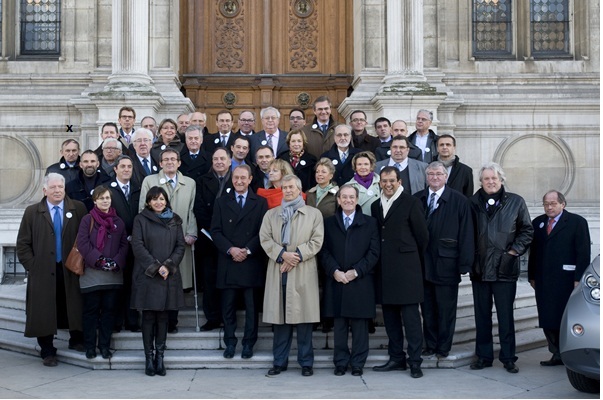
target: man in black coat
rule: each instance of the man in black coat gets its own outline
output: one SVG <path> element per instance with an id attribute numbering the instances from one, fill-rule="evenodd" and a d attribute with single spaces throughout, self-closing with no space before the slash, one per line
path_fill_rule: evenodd
<path id="1" fill-rule="evenodd" d="M 406 354 L 403 349 L 404 335 L 402 328 L 402 318 L 408 346 L 408 362 L 411 368 L 411 377 L 418 378 L 423 376 L 420 366 L 422 362 L 421 354 L 423 338 L 419 305 L 424 299 L 422 264 L 422 258 L 428 243 L 429 235 L 421 204 L 418 199 L 404 192 L 399 172 L 395 167 L 387 166 L 380 171 L 380 185 L 382 192 L 380 200 L 373 203 L 371 207 L 372 216 L 376 218 L 380 227 L 381 245 L 381 255 L 377 270 L 377 301 L 382 304 L 385 327 L 389 339 L 388 348 L 389 360 L 386 364 L 374 367 L 373 371 L 405 370 L 407 365 Z"/>
<path id="2" fill-rule="evenodd" d="M 539 362 L 544 366 L 562 365 L 559 349 L 559 339 L 561 319 L 567 302 L 574 288 L 579 282 L 585 270 L 591 261 L 589 226 L 583 217 L 565 210 L 566 200 L 563 194 L 555 190 L 551 190 L 544 195 L 543 202 L 545 214 L 533 219 L 534 236 L 530 249 L 530 254 L 528 266 L 528 277 L 532 286 L 535 290 L 539 319 L 539 325 L 543 330 L 553 357 L 549 360 Z"/>
<path id="3" fill-rule="evenodd" d="M 252 180 L 251 168 L 243 163 L 232 171 L 232 183 L 235 190 L 218 198 L 215 203 L 211 227 L 211 235 L 218 254 L 217 277 L 216 286 L 222 293 L 222 313 L 224 324 L 224 342 L 226 346 L 223 357 L 229 359 L 234 357 L 237 340 L 235 333 L 237 326 L 237 297 L 242 294 L 245 304 L 245 324 L 241 357 L 246 360 L 253 356 L 253 347 L 257 341 L 258 333 L 258 317 L 260 306 L 257 302 L 257 290 L 264 287 L 267 261 L 259 240 L 259 232 L 264 215 L 268 208 L 266 200 L 256 195 L 249 187 Z"/>
<path id="4" fill-rule="evenodd" d="M 112 179 L 101 169 L 99 169 L 100 163 L 96 154 L 91 150 L 85 150 L 80 157 L 80 164 L 78 178 L 70 181 L 65 187 L 66 194 L 69 198 L 83 202 L 89 212 L 94 206 L 91 196 L 94 189 L 98 186 L 108 182 Z"/>
<path id="5" fill-rule="evenodd" d="M 359 376 L 363 374 L 363 368 L 367 358 L 369 349 L 369 338 L 368 334 L 369 320 L 375 318 L 374 269 L 379 257 L 380 249 L 377 224 L 374 218 L 364 215 L 358 203 L 358 189 L 349 183 L 341 186 L 337 194 L 338 209 L 335 214 L 325 220 L 325 236 L 321 254 L 322 266 L 326 273 L 324 300 L 325 304 L 324 317 L 334 317 L 334 352 L 335 376 L 343 376 L 349 364 L 352 368 L 352 375 Z M 351 328 L 352 334 L 352 351 L 348 346 L 348 333 Z"/>
<path id="6" fill-rule="evenodd" d="M 193 179 L 197 184 L 201 181 L 201 177 L 208 172 L 211 165 L 211 162 L 206 152 L 202 149 L 203 139 L 202 128 L 196 125 L 190 125 L 185 131 L 185 145 L 180 153 L 181 159 L 181 163 L 179 170 L 184 175 Z"/>
<path id="7" fill-rule="evenodd" d="M 474 194 L 474 187 L 472 169 L 468 166 L 460 162 L 459 158 L 456 154 L 456 139 L 451 135 L 445 134 L 437 137 L 436 142 L 438 153 L 437 160 L 443 163 L 447 171 L 448 179 L 446 182 L 446 186 L 458 191 L 465 195 L 468 198 Z"/>
<path id="8" fill-rule="evenodd" d="M 60 174 L 65 177 L 65 186 L 74 180 L 78 179 L 80 168 L 79 164 L 80 160 L 80 146 L 78 141 L 74 139 L 67 139 L 62 143 L 60 152 L 61 156 L 59 162 L 51 165 L 46 169 L 45 176 L 52 172 Z"/>
<path id="9" fill-rule="evenodd" d="M 216 287 L 217 279 L 217 250 L 213 241 L 208 238 L 205 233 L 209 233 L 216 200 L 223 195 L 229 194 L 233 191 L 230 170 L 231 160 L 226 148 L 220 146 L 214 150 L 212 157 L 212 166 L 208 172 L 201 177 L 201 181 L 197 185 L 194 211 L 197 222 L 197 226 L 201 233 L 198 238 L 196 253 L 201 253 L 201 265 L 197 265 L 198 274 L 198 283 L 202 283 L 203 291 L 203 309 L 207 322 L 200 328 L 204 331 L 209 331 L 218 328 L 222 322 L 220 294 Z M 199 282 L 201 276 L 203 282 Z"/>
<path id="10" fill-rule="evenodd" d="M 133 172 L 131 180 L 134 186 L 141 187 L 145 177 L 159 172 L 160 167 L 151 155 L 151 150 L 153 142 L 153 133 L 149 130 L 145 128 L 138 128 L 132 136 L 132 142 L 133 150 L 131 153 L 131 157 L 133 165 Z"/>
<path id="11" fill-rule="evenodd" d="M 411 143 L 419 148 L 422 154 L 419 160 L 428 164 L 436 160 L 437 154 L 437 148 L 436 143 L 438 136 L 434 131 L 430 129 L 433 119 L 433 112 L 423 109 L 418 111 L 415 124 L 416 130 L 408 138 Z"/>
<path id="12" fill-rule="evenodd" d="M 461 193 L 448 187 L 446 183 L 448 176 L 445 165 L 437 161 L 431 163 L 426 170 L 428 188 L 414 194 L 423 204 L 429 232 L 429 244 L 424 256 L 425 270 L 425 279 L 424 283 L 425 299 L 421 306 L 423 318 L 423 329 L 426 347 L 423 353 L 424 357 L 436 354 L 439 358 L 447 357 L 452 346 L 455 327 L 459 284 L 461 280 L 460 275 L 469 273 L 473 262 L 474 252 L 473 225 L 471 212 L 468 201 Z"/>
<path id="13" fill-rule="evenodd" d="M 353 147 L 361 151 L 370 151 L 374 153 L 376 149 L 381 143 L 378 138 L 369 134 L 366 129 L 367 119 L 365 112 L 361 110 L 355 110 L 350 115 L 350 125 L 353 130 L 353 140 L 352 138 Z"/>
<path id="14" fill-rule="evenodd" d="M 116 210 L 116 214 L 122 219 L 125 225 L 128 238 L 131 239 L 134 218 L 138 213 L 138 208 L 140 196 L 140 187 L 135 184 L 132 179 L 133 171 L 133 163 L 130 157 L 122 155 L 118 158 L 114 167 L 116 175 L 115 179 L 108 184 L 111 195 L 111 206 Z M 130 308 L 130 301 L 132 285 L 132 274 L 134 263 L 134 258 L 131 246 L 130 245 L 126 259 L 126 267 L 123 274 L 124 282 L 121 289 L 120 308 L 117 310 L 115 322 L 115 330 L 120 331 L 123 324 L 129 331 L 136 332 L 140 330 L 139 317 L 139 311 Z"/>
<path id="15" fill-rule="evenodd" d="M 352 167 L 352 160 L 354 155 L 362 151 L 351 146 L 352 136 L 352 130 L 349 125 L 341 124 L 335 127 L 334 132 L 335 130 L 334 138 L 335 142 L 329 150 L 321 155 L 321 158 L 325 157 L 330 159 L 335 167 L 335 173 L 333 179 L 339 187 L 352 179 L 354 175 L 354 171 Z"/>

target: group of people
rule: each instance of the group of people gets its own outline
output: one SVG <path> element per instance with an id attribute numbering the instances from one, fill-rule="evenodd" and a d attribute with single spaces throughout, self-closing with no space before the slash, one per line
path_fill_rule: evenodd
<path id="1" fill-rule="evenodd" d="M 318 97 L 313 103 L 314 119 L 307 124 L 304 110 L 290 111 L 291 131 L 280 130 L 280 111 L 270 106 L 260 111 L 263 130 L 255 132 L 255 112 L 247 110 L 238 115 L 239 131 L 233 132 L 233 114 L 225 109 L 216 115 L 217 134 L 206 131 L 206 114 L 197 112 L 163 120 L 158 126 L 152 117 L 143 118 L 139 129 L 134 129 L 136 114 L 130 106 L 121 108 L 117 123 L 105 123 L 101 131 L 102 146 L 81 153 L 76 139 L 63 142 L 60 161 L 50 166 L 44 179 L 44 199 L 26 209 L 17 238 L 17 256 L 28 272 L 26 336 L 37 337 L 44 365 L 57 366 L 53 337 L 57 329 L 70 329 L 69 348 L 85 352 L 87 358 L 110 357 L 111 333 L 123 328 L 142 332 L 146 375 L 165 375 L 164 355 L 168 333 L 178 333 L 178 310 L 184 306 L 184 291 L 203 291 L 204 332 L 224 326 L 224 359 L 236 355 L 237 307 L 242 303 L 246 312 L 241 357 L 251 359 L 258 336 L 259 313 L 265 323 L 273 324 L 273 365 L 268 376 L 286 371 L 294 329 L 297 337 L 297 360 L 305 377 L 313 375 L 312 333 L 318 323 L 334 331 L 334 375 L 362 375 L 369 351 L 369 340 L 377 305 L 381 303 L 388 342 L 389 361 L 372 369 L 379 372 L 410 369 L 410 377 L 421 378 L 422 356 L 448 357 L 453 344 L 459 283 L 463 274 L 471 274 L 475 310 L 477 359 L 471 366 L 472 370 L 493 366 L 492 305 L 496 305 L 501 349 L 498 357 L 508 372 L 517 373 L 513 305 L 520 269 L 519 258 L 531 248 L 528 279 L 536 291 L 540 320 L 553 356 L 541 365 L 559 365 L 559 327 L 564 304 L 590 260 L 589 227 L 583 218 L 564 210 L 567 201 L 559 191 L 546 192 L 543 201 L 546 215 L 531 221 L 524 199 L 505 190 L 505 172 L 495 163 L 486 163 L 479 171 L 480 188 L 474 193 L 472 170 L 456 156 L 456 138 L 450 134 L 437 135 L 430 129 L 433 113 L 420 109 L 415 124 L 417 130 L 409 135 L 405 121 L 375 120 L 376 137 L 367 133 L 365 112 L 352 111 L 349 125 L 334 122 L 328 97 Z M 63 265 L 75 242 L 85 261 L 85 273 L 78 277 Z"/>

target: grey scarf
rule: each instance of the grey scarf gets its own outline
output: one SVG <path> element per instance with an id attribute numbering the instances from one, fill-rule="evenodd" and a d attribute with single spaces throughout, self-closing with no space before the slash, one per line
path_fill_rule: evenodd
<path id="1" fill-rule="evenodd" d="M 283 199 L 281 204 L 282 208 L 282 212 L 280 215 L 283 220 L 283 225 L 281 231 L 281 241 L 283 246 L 286 246 L 290 244 L 291 226 L 291 222 L 294 215 L 297 210 L 305 205 L 305 202 L 300 194 L 297 198 L 289 202 Z"/>

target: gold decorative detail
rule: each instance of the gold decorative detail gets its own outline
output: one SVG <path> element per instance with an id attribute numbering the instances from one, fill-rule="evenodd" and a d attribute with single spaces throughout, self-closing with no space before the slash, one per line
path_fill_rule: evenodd
<path id="1" fill-rule="evenodd" d="M 290 64 L 291 68 L 304 70 L 308 69 L 311 70 L 316 68 L 318 64 L 317 58 L 318 44 L 318 16 L 312 0 L 292 0 L 289 18 L 289 42 Z"/>
<path id="2" fill-rule="evenodd" d="M 221 0 L 216 17 L 215 47 L 216 51 L 216 66 L 220 69 L 224 69 L 230 71 L 239 71 L 243 69 L 244 63 L 244 45 L 245 41 L 244 22 L 244 13 L 242 0 L 232 1 Z M 227 10 L 236 11 L 232 16 L 227 15 L 223 18 L 225 6 Z"/>
<path id="3" fill-rule="evenodd" d="M 297 16 L 301 18 L 305 18 L 309 16 L 313 12 L 314 8 L 314 3 L 310 0 L 295 0 L 294 4 L 293 5 L 293 11 Z"/>
<path id="4" fill-rule="evenodd" d="M 239 14 L 241 7 L 238 0 L 221 0 L 219 4 L 219 9 L 222 15 L 227 18 L 234 18 Z"/>
<path id="5" fill-rule="evenodd" d="M 233 108 L 236 103 L 237 99 L 236 94 L 232 92 L 228 92 L 224 94 L 222 100 L 224 101 L 223 102 L 227 108 Z"/>
<path id="6" fill-rule="evenodd" d="M 305 92 L 300 92 L 296 97 L 296 101 L 299 106 L 303 108 L 307 108 L 311 101 L 311 95 Z"/>

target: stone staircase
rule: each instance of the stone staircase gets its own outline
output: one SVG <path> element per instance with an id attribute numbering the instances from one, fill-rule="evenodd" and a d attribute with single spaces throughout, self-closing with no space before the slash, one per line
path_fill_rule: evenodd
<path id="1" fill-rule="evenodd" d="M 243 312 L 239 312 L 238 331 L 239 344 L 234 359 L 223 359 L 222 329 L 206 332 L 197 332 L 193 295 L 187 295 L 188 307 L 179 314 L 179 333 L 168 335 L 168 349 L 165 355 L 166 365 L 172 369 L 201 369 L 205 368 L 242 369 L 268 369 L 272 364 L 272 334 L 270 324 L 260 324 L 258 341 L 254 348 L 254 357 L 246 360 L 240 358 L 243 318 Z M 142 369 L 144 365 L 141 334 L 124 331 L 113 334 L 114 356 L 109 360 L 104 360 L 100 356 L 92 360 L 86 359 L 84 354 L 67 349 L 68 331 L 59 331 L 55 339 L 59 361 L 93 369 Z M 23 337 L 25 322 L 25 284 L 20 284 L 0 285 L 0 348 L 27 354 L 39 355 L 36 339 Z M 456 327 L 453 347 L 448 358 L 425 357 L 422 366 L 426 368 L 454 368 L 470 364 L 474 357 L 475 324 L 473 314 L 473 303 L 469 279 L 465 277 L 460 285 Z M 533 291 L 525 280 L 520 280 L 515 301 L 515 320 L 517 347 L 517 353 L 547 344 L 542 331 L 538 327 L 537 313 Z M 379 307 L 376 332 L 370 335 L 370 350 L 366 368 L 388 361 L 387 348 L 387 338 Z M 315 368 L 333 368 L 333 333 L 323 333 L 319 331 L 314 332 Z M 296 342 L 294 337 L 290 361 L 290 366 L 296 368 Z M 499 348 L 497 335 L 494 337 L 496 352 Z M 200 310 L 200 325 L 206 322 Z M 497 329 L 497 322 L 494 316 L 495 333 Z"/>

